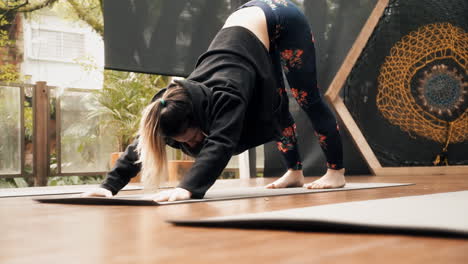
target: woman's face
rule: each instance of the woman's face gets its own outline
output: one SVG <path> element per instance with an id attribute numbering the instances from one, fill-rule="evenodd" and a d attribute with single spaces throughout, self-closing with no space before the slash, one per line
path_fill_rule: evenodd
<path id="1" fill-rule="evenodd" d="M 205 134 L 203 132 L 200 128 L 195 128 L 191 127 L 193 128 L 187 128 L 184 133 L 181 134 L 177 136 L 172 137 L 174 140 L 183 143 L 187 144 L 189 147 L 193 148 L 202 143 L 205 138 Z"/>

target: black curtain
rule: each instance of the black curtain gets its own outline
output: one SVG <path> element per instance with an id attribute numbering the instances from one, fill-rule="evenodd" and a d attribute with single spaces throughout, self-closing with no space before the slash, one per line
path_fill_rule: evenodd
<path id="1" fill-rule="evenodd" d="M 213 37 L 222 26 L 225 20 L 234 8 L 246 1 L 232 0 L 218 0 L 214 1 L 206 0 L 179 0 L 175 1 L 167 0 L 104 0 L 104 19 L 105 65 L 106 69 L 140 72 L 184 77 L 189 75 L 195 64 L 198 57 L 205 51 Z"/>

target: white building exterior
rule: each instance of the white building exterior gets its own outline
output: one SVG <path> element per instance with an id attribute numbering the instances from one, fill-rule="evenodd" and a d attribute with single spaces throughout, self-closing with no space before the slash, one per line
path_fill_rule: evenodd
<path id="1" fill-rule="evenodd" d="M 75 88 L 98 89 L 102 88 L 103 80 L 104 54 L 104 44 L 100 35 L 93 31 L 91 27 L 83 23 L 74 22 L 64 19 L 57 15 L 54 11 L 48 10 L 36 12 L 31 18 L 24 17 L 23 21 L 24 39 L 24 60 L 21 66 L 21 72 L 23 76 L 29 77 L 32 84 L 38 81 L 45 81 L 51 86 L 56 86 L 64 88 Z"/>

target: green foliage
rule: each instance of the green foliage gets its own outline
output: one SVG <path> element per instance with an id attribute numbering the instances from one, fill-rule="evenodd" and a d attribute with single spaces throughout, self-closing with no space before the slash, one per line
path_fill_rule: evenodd
<path id="1" fill-rule="evenodd" d="M 25 135 L 25 141 L 28 142 L 32 142 L 33 128 L 33 112 L 31 104 L 27 101 L 25 99 L 24 106 L 24 115 Z"/>
<path id="2" fill-rule="evenodd" d="M 62 176 L 50 177 L 48 180 L 48 186 L 54 186 L 73 185 L 96 184 L 99 184 L 106 178 L 102 175 L 96 175 L 94 176 Z"/>
<path id="3" fill-rule="evenodd" d="M 104 180 L 105 176 L 103 175 L 92 175 L 88 176 L 61 176 L 49 177 L 48 180 L 47 186 L 54 186 L 75 185 L 96 184 L 100 184 Z M 20 188 L 29 187 L 29 185 L 25 178 L 15 178 L 1 179 L 0 177 L 0 188 Z M 57 173 L 57 163 L 56 154 L 52 154 L 51 157 L 51 167 L 50 165 L 51 174 L 54 175 Z M 31 168 L 26 168 L 27 173 L 31 175 L 32 171 Z"/>
<path id="4" fill-rule="evenodd" d="M 0 54 L 2 57 L 7 55 L 9 49 L 15 47 L 15 41 L 10 39 L 8 30 L 12 23 L 8 21 L 5 16 L 0 16 Z M 0 82 L 14 82 L 19 80 L 20 76 L 17 67 L 13 64 L 8 63 L 0 65 Z"/>
<path id="5" fill-rule="evenodd" d="M 13 178 L 14 183 L 15 183 L 18 188 L 23 188 L 28 187 L 28 185 L 26 181 L 22 178 Z"/>
<path id="6" fill-rule="evenodd" d="M 55 5 L 53 9 L 64 18 L 69 20 L 76 21 L 80 21 L 85 23 L 93 29 L 97 33 L 102 37 L 104 29 L 103 22 L 103 0 L 68 0 L 66 1 L 61 1 L 59 4 Z"/>
<path id="7" fill-rule="evenodd" d="M 0 18 L 0 47 L 6 47 L 10 46 L 14 44 L 14 41 L 10 40 L 8 32 L 8 30 L 5 30 L 12 24 L 3 16 L 1 17 Z"/>
<path id="8" fill-rule="evenodd" d="M 20 110 L 17 103 L 14 101 L 19 93 L 19 90 L 12 88 L 0 88 L 0 163 L 0 169 L 9 171 L 11 170 L 15 171 L 19 167 L 19 163 L 17 155 L 18 153 L 18 147 L 19 123 L 20 121 L 19 116 Z"/>
<path id="9" fill-rule="evenodd" d="M 219 179 L 236 179 L 236 173 L 231 171 L 223 171 L 219 177 Z"/>
<path id="10" fill-rule="evenodd" d="M 53 6 L 54 3 L 58 1 L 59 0 L 6 0 L 8 1 L 3 0 L 1 1 L 0 2 L 0 12 L 2 13 L 15 12 L 15 13 L 20 12 L 27 13 L 47 7 Z"/>
<path id="11" fill-rule="evenodd" d="M 50 174 L 52 175 L 56 175 L 58 173 L 57 166 L 58 168 L 57 163 L 57 157 L 56 153 L 52 153 L 50 156 L 50 166 L 49 164 Z"/>
<path id="12" fill-rule="evenodd" d="M 19 80 L 20 78 L 20 74 L 19 74 L 16 66 L 12 64 L 7 64 L 3 65 L 0 65 L 0 82 L 15 82 Z"/>
<path id="13" fill-rule="evenodd" d="M 122 151 L 129 145 L 137 133 L 141 117 L 141 112 L 149 103 L 151 99 L 158 90 L 168 84 L 169 78 L 164 76 L 144 74 L 129 72 L 105 71 L 105 82 L 103 88 L 93 95 L 98 102 L 100 106 L 94 109 L 89 118 L 101 117 L 103 129 L 111 130 L 117 139 L 119 146 L 119 150 Z"/>
<path id="14" fill-rule="evenodd" d="M 0 179 L 0 188 L 17 188 L 17 187 L 13 179 Z"/>
<path id="15" fill-rule="evenodd" d="M 47 186 L 54 186 L 75 185 L 96 184 L 100 184 L 104 180 L 105 176 L 103 175 L 94 175 L 92 176 L 58 176 L 49 178 Z M 11 178 L 7 179 L 0 179 L 0 189 L 5 188 L 22 188 L 29 187 L 27 181 L 23 178 Z"/>
<path id="16" fill-rule="evenodd" d="M 98 143 L 98 138 L 97 133 L 93 133 L 88 136 L 87 136 L 80 138 L 80 143 L 78 146 L 77 151 L 82 154 L 81 155 L 83 158 L 83 160 L 89 162 L 87 163 L 91 163 L 96 159 L 95 154 L 92 147 L 96 144 Z"/>

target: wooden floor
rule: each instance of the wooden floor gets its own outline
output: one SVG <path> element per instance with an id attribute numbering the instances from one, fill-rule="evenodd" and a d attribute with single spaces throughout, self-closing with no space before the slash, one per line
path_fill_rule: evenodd
<path id="1" fill-rule="evenodd" d="M 348 182 L 411 182 L 417 185 L 410 186 L 286 196 L 153 207 L 97 206 L 38 204 L 29 197 L 0 199 L 0 263 L 10 264 L 19 263 L 79 263 L 83 264 L 100 263 L 185 263 L 189 264 L 202 263 L 378 263 L 468 263 L 468 239 L 422 237 L 399 235 L 313 233 L 284 231 L 181 227 L 174 226 L 165 222 L 166 218 L 191 218 L 249 213 L 371 199 L 417 195 L 464 190 L 468 190 L 468 175 L 453 176 L 393 176 L 385 177 L 355 176 L 347 178 Z M 272 179 L 257 179 L 248 181 L 232 180 L 218 182 L 214 188 L 223 188 L 227 186 L 259 186 L 272 181 Z M 308 183 L 316 178 L 307 178 Z"/>

